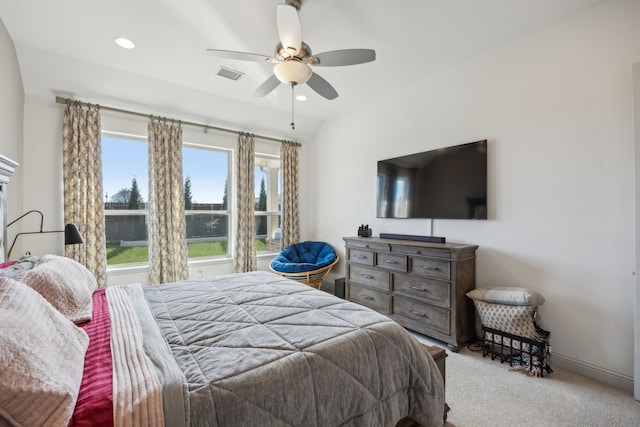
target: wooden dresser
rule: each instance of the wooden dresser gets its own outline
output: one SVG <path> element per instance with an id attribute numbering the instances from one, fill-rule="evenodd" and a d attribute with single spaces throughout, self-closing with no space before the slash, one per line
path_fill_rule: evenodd
<path id="1" fill-rule="evenodd" d="M 345 297 L 349 300 L 369 307 L 387 315 L 406 328 L 445 342 L 455 351 L 475 336 L 475 314 L 472 300 L 465 294 L 475 288 L 475 262 L 477 245 L 426 242 L 409 240 L 385 239 L 370 237 L 344 237 L 347 262 L 345 284 Z"/>

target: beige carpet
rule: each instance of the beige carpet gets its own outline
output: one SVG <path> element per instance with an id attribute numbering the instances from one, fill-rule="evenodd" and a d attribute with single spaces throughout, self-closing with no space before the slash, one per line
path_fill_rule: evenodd
<path id="1" fill-rule="evenodd" d="M 634 400 L 632 394 L 571 372 L 554 367 L 552 354 L 551 365 L 554 372 L 543 378 L 533 377 L 509 370 L 510 366 L 488 356 L 484 359 L 481 352 L 474 352 L 465 347 L 458 353 L 454 353 L 440 343 L 416 335 L 420 341 L 445 348 L 448 354 L 446 361 L 446 400 L 451 408 L 446 425 L 450 427 L 491 426 L 594 426 L 603 427 L 640 426 L 640 402 Z"/>

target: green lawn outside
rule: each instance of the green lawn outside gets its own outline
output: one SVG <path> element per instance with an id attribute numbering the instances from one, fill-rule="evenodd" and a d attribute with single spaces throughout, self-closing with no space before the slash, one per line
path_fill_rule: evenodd
<path id="1" fill-rule="evenodd" d="M 144 246 L 132 247 L 107 246 L 106 250 L 107 254 L 107 265 L 113 265 L 133 263 L 147 263 L 149 259 L 148 251 L 148 247 Z M 192 243 L 188 244 L 188 254 L 189 258 L 207 257 L 218 256 L 223 256 L 227 254 L 227 241 L 220 242 L 212 242 Z M 257 239 L 256 244 L 257 248 L 257 252 L 262 252 L 266 251 L 266 239 Z"/>

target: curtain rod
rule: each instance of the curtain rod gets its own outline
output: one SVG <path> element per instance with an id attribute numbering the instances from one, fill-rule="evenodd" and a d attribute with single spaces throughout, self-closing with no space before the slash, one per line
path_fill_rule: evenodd
<path id="1" fill-rule="evenodd" d="M 87 107 L 96 106 L 100 109 L 147 118 L 153 118 L 154 116 L 147 114 L 105 106 L 98 104 L 94 104 L 78 101 L 73 99 L 56 96 L 56 103 L 68 105 L 74 103 Z M 241 131 L 193 122 L 184 121 L 180 121 L 181 124 L 204 128 L 206 133 L 208 129 L 229 133 L 240 134 Z M 281 139 L 260 135 L 252 135 L 256 138 L 281 143 L 286 141 L 285 139 Z M 298 142 L 291 141 L 296 147 L 300 147 L 303 145 Z"/>

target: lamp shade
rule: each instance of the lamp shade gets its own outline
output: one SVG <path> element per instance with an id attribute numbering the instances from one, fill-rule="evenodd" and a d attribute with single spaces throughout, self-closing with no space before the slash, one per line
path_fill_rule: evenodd
<path id="1" fill-rule="evenodd" d="M 78 229 L 76 225 L 71 223 L 65 225 L 65 231 L 64 229 L 65 237 L 65 245 L 80 244 L 84 243 L 82 236 Z"/>
<path id="2" fill-rule="evenodd" d="M 308 65 L 294 60 L 287 60 L 279 63 L 274 66 L 274 74 L 281 82 L 288 85 L 292 83 L 299 84 L 304 84 L 309 80 L 312 74 L 312 71 Z"/>

